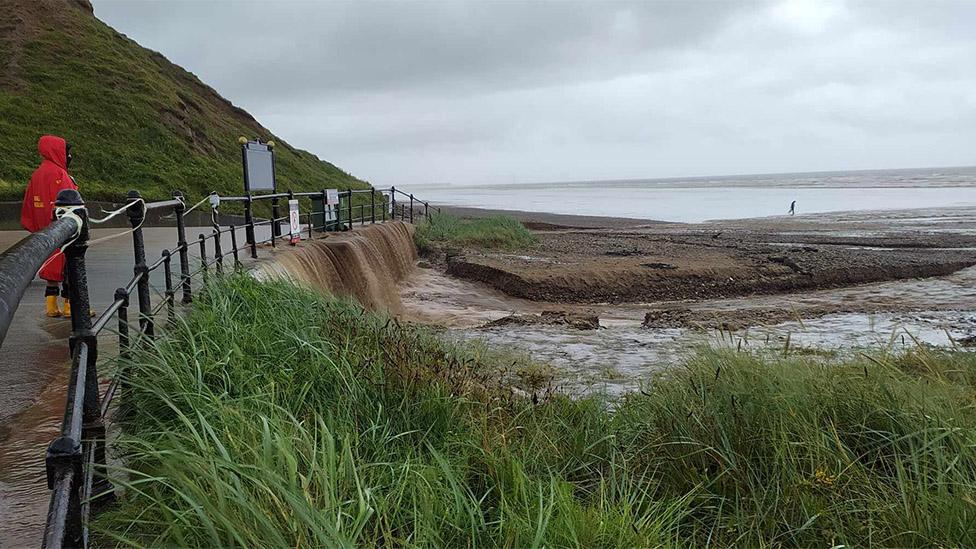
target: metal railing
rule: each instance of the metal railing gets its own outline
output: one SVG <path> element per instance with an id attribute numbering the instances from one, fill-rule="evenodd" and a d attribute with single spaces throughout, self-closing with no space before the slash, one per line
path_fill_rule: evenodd
<path id="1" fill-rule="evenodd" d="M 193 302 L 193 278 L 199 275 L 205 285 L 210 267 L 222 273 L 225 258 L 233 257 L 233 269 L 241 268 L 240 252 L 247 252 L 255 260 L 262 243 L 275 248 L 283 236 L 279 225 L 289 219 L 280 213 L 280 198 L 316 201 L 323 206 L 328 200 L 326 191 L 219 197 L 212 202 L 212 231 L 208 234 L 201 233 L 193 243 L 187 240 L 184 216 L 188 211 L 182 193 L 176 191 L 170 201 L 145 202 L 137 191 L 130 191 L 123 209 L 132 228 L 133 275 L 127 284 L 115 290 L 112 303 L 92 321 L 85 258 L 90 242 L 91 223 L 103 220 L 91 220 L 79 191 L 67 190 L 58 193 L 54 221 L 45 229 L 29 235 L 0 255 L 0 346 L 27 287 L 49 256 L 60 248 L 66 256 L 66 287 L 71 308 L 71 333 L 69 343 L 71 365 L 65 410 L 60 434 L 48 447 L 45 459 L 47 481 L 51 496 L 43 540 L 43 547 L 88 547 L 88 520 L 94 506 L 100 508 L 114 500 L 114 489 L 105 475 L 106 429 L 109 410 L 125 379 L 125 364 L 137 340 L 148 341 L 156 336 L 156 320 L 165 307 L 167 323 L 174 321 L 177 292 L 183 305 Z M 387 190 L 370 189 L 341 191 L 335 216 L 328 215 L 323 207 L 306 215 L 309 240 L 315 238 L 315 232 L 350 230 L 357 222 L 362 225 L 396 219 L 411 222 L 430 213 L 430 204 L 392 187 Z M 159 259 L 147 264 L 143 225 L 148 211 L 171 212 L 176 219 L 177 246 L 163 250 Z M 99 392 L 98 337 L 115 319 L 119 364 L 103 395 Z M 219 203 L 243 203 L 244 227 L 220 224 Z M 161 268 L 164 276 L 163 299 L 153 306 L 149 275 Z M 130 335 L 129 307 L 134 292 L 138 311 L 138 331 Z M 270 202 L 271 218 L 256 220 L 253 212 L 255 203 Z M 270 236 L 259 241 L 255 236 L 255 227 L 270 226 Z M 197 267 L 191 271 L 190 250 L 195 244 L 198 248 Z M 223 250 L 222 235 L 230 236 L 231 250 Z M 239 246 L 237 231 L 244 228 L 245 240 Z M 174 272 L 174 257 L 180 262 L 178 274 Z M 409 199 L 397 201 L 398 194 Z"/>

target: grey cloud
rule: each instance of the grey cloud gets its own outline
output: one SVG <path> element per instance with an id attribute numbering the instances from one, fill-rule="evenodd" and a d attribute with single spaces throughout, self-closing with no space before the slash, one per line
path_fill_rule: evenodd
<path id="1" fill-rule="evenodd" d="M 795 0 L 768 2 L 354 2 L 135 2 L 94 0 L 96 14 L 126 34 L 182 64 L 289 140 L 379 184 L 430 181 L 477 182 L 639 177 L 975 163 L 969 145 L 976 136 L 976 39 L 968 25 L 976 18 L 976 3 L 954 2 L 822 2 Z"/>

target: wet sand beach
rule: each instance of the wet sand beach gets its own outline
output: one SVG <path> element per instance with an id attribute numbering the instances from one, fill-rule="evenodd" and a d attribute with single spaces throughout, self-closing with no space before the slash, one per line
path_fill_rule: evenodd
<path id="1" fill-rule="evenodd" d="M 515 212 L 509 212 L 535 230 L 539 244 L 516 252 L 462 250 L 447 255 L 443 265 L 451 276 L 482 282 L 508 295 L 534 301 L 573 303 L 619 303 L 730 297 L 760 294 L 777 294 L 902 279 L 943 276 L 976 264 L 974 210 L 968 209 L 841 213 L 686 224 Z"/>

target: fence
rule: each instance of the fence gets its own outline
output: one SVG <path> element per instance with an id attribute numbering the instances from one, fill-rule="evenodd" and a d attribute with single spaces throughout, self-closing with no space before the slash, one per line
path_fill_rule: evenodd
<path id="1" fill-rule="evenodd" d="M 112 501 L 115 491 L 105 476 L 106 424 L 109 409 L 125 378 L 124 364 L 134 345 L 155 338 L 156 319 L 165 307 L 167 322 L 174 320 L 177 291 L 183 304 L 193 302 L 193 278 L 199 274 L 205 280 L 210 267 L 222 272 L 225 258 L 232 255 L 235 269 L 241 266 L 240 253 L 247 250 L 252 258 L 258 258 L 259 245 L 269 243 L 273 248 L 282 237 L 279 224 L 289 219 L 280 214 L 280 198 L 327 202 L 327 192 L 292 192 L 234 197 L 211 195 L 212 233 L 199 235 L 192 244 L 187 238 L 184 215 L 207 200 L 187 209 L 182 193 L 176 192 L 171 200 L 146 203 L 137 191 L 128 192 L 126 204 L 102 220 L 90 219 L 82 197 L 76 190 L 60 191 L 55 204 L 55 219 L 48 227 L 21 240 L 0 256 L 0 346 L 19 303 L 35 274 L 54 251 L 62 249 L 66 258 L 66 284 L 71 310 L 71 334 L 68 342 L 71 359 L 66 405 L 60 435 L 48 447 L 45 459 L 46 476 L 51 495 L 43 541 L 43 547 L 87 547 L 88 538 L 87 524 L 93 505 L 102 506 Z M 93 321 L 91 317 L 85 258 L 88 247 L 97 241 L 90 240 L 91 225 L 125 213 L 131 226 L 134 255 L 133 276 L 126 285 L 115 290 L 112 303 Z M 338 212 L 332 220 L 320 211 L 307 213 L 308 237 L 314 239 L 316 231 L 335 231 L 396 218 L 411 222 L 430 213 L 430 204 L 392 187 L 387 190 L 352 190 L 340 192 Z M 163 250 L 158 261 L 147 263 L 143 225 L 147 211 L 171 211 L 176 220 L 176 247 Z M 115 319 L 119 348 L 119 366 L 104 392 L 100 394 L 98 368 L 98 337 Z M 243 203 L 244 226 L 220 225 L 220 203 Z M 164 289 L 162 301 L 152 304 L 149 274 L 163 268 Z M 129 309 L 134 292 L 138 309 L 138 331 L 130 336 Z M 269 201 L 272 218 L 255 221 L 254 205 Z M 268 225 L 271 236 L 257 241 L 254 228 Z M 190 253 L 193 247 L 198 248 L 197 264 L 191 273 Z M 221 238 L 230 235 L 231 250 L 223 251 Z M 174 276 L 173 259 L 178 258 L 180 274 Z M 239 246 L 237 232 L 245 230 L 244 243 Z M 316 214 L 321 224 L 315 225 Z"/>

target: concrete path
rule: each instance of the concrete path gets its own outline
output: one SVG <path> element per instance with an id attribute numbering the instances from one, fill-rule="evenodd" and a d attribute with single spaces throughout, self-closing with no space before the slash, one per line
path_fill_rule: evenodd
<path id="1" fill-rule="evenodd" d="M 44 456 L 47 445 L 57 436 L 63 414 L 68 370 L 67 338 L 70 331 L 70 320 L 44 317 L 44 282 L 35 278 L 20 305 L 0 351 L 0 526 L 0 547 L 38 546 L 40 542 L 49 499 L 44 470 Z M 90 297 L 95 311 L 102 311 L 112 302 L 115 289 L 126 284 L 133 275 L 133 253 L 131 236 L 126 235 L 91 247 L 86 256 Z M 159 258 L 163 249 L 176 246 L 177 235 L 175 227 L 144 228 L 147 260 L 150 264 Z M 0 231 L 0 250 L 4 250 L 28 234 L 22 231 Z M 104 331 L 99 341 L 102 358 L 114 355 L 114 337 Z M 161 267 L 151 275 L 155 301 L 162 293 L 164 279 Z M 95 229 L 92 239 L 127 231 L 122 229 Z M 211 228 L 187 228 L 187 237 L 192 241 L 200 233 L 210 234 Z M 194 245 L 190 249 L 191 265 L 195 264 L 199 255 L 198 247 Z M 173 259 L 174 280 L 178 280 L 179 262 Z M 223 240 L 225 251 L 231 248 L 228 234 Z M 260 240 L 268 235 L 267 227 L 256 236 Z M 208 257 L 213 258 L 212 242 L 208 242 Z M 239 242 L 244 242 L 243 229 L 238 234 Z M 130 319 L 137 317 L 130 308 Z"/>

